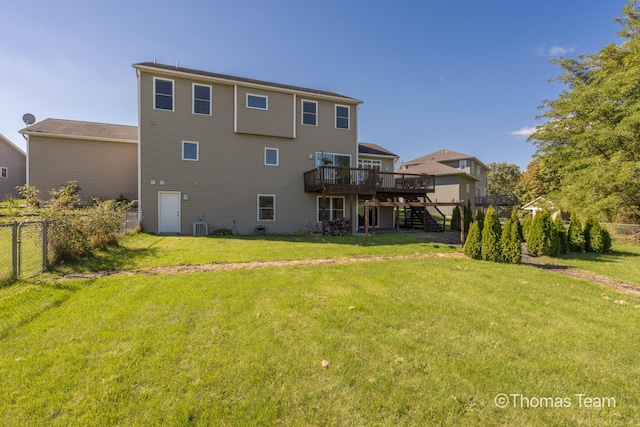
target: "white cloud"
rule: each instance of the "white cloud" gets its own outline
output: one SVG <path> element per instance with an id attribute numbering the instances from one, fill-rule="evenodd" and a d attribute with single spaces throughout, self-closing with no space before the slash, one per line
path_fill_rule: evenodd
<path id="1" fill-rule="evenodd" d="M 536 131 L 536 127 L 529 127 L 525 126 L 518 130 L 514 131 L 509 131 L 508 133 L 515 136 L 520 137 L 528 137 Z"/>
<path id="2" fill-rule="evenodd" d="M 534 51 L 537 56 L 551 57 L 555 57 L 562 56 L 576 52 L 576 46 L 572 45 L 568 46 L 561 46 L 557 45 L 549 47 L 548 48 L 545 44 L 541 44 L 536 47 Z"/>

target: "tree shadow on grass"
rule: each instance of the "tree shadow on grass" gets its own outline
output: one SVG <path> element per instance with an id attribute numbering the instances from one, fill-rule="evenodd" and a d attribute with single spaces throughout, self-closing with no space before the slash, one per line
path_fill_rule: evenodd
<path id="1" fill-rule="evenodd" d="M 114 271 L 132 269 L 139 267 L 138 260 L 148 257 L 156 256 L 159 250 L 155 248 L 129 248 L 119 245 L 111 245 L 105 249 L 98 251 L 89 257 L 68 261 L 54 269 L 66 272 L 70 270 L 76 272 L 89 272 Z"/>

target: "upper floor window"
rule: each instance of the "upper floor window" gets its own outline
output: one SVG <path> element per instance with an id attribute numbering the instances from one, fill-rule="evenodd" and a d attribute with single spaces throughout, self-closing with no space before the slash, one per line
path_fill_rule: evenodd
<path id="1" fill-rule="evenodd" d="M 173 111 L 174 109 L 173 103 L 174 91 L 174 80 L 164 79 L 154 77 L 154 108 L 157 109 L 168 110 Z"/>
<path id="2" fill-rule="evenodd" d="M 194 142 L 182 141 L 182 160 L 199 161 L 199 142 Z"/>
<path id="3" fill-rule="evenodd" d="M 267 165 L 274 166 L 278 166 L 279 164 L 279 150 L 276 148 L 265 148 L 265 155 L 264 164 Z"/>
<path id="4" fill-rule="evenodd" d="M 258 194 L 258 221 L 275 221 L 275 200 L 276 196 L 273 194 Z"/>
<path id="5" fill-rule="evenodd" d="M 467 167 L 467 160 L 459 160 L 459 169 L 466 169 Z"/>
<path id="6" fill-rule="evenodd" d="M 266 110 L 268 109 L 268 97 L 260 95 L 251 94 L 247 94 L 247 107 L 250 108 Z"/>
<path id="7" fill-rule="evenodd" d="M 381 164 L 382 164 L 381 160 L 360 159 L 359 162 L 359 168 L 371 169 L 375 169 L 378 171 L 382 170 L 381 169 Z"/>
<path id="8" fill-rule="evenodd" d="M 336 128 L 341 129 L 350 129 L 349 116 L 350 111 L 348 106 L 336 105 L 335 109 L 336 115 Z"/>
<path id="9" fill-rule="evenodd" d="M 0 170 L 0 177 L 5 178 L 7 178 L 8 174 L 8 168 L 6 167 L 1 167 Z"/>
<path id="10" fill-rule="evenodd" d="M 211 86 L 197 84 L 193 83 L 193 113 L 196 114 L 211 115 Z"/>
<path id="11" fill-rule="evenodd" d="M 317 126 L 317 109 L 318 103 L 314 101 L 302 100 L 302 124 L 307 125 Z"/>

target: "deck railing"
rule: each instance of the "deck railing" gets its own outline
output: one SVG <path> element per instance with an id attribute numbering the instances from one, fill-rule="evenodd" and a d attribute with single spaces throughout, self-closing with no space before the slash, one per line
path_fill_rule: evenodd
<path id="1" fill-rule="evenodd" d="M 374 194 L 378 193 L 411 194 L 415 195 L 435 192 L 435 176 L 424 174 L 416 174 L 393 172 L 382 172 L 374 169 L 327 166 L 322 166 L 304 173 L 305 192 L 312 192 L 325 191 L 336 194 Z"/>

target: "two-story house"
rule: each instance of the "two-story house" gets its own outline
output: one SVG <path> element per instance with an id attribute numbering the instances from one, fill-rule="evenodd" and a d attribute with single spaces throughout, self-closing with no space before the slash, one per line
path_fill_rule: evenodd
<path id="1" fill-rule="evenodd" d="M 484 198 L 487 194 L 487 177 L 489 169 L 483 162 L 473 156 L 446 149 L 443 149 L 400 164 L 400 171 L 404 172 L 425 173 L 435 176 L 435 192 L 428 197 L 441 202 L 460 201 L 466 201 L 471 200 L 472 210 L 475 210 L 476 198 Z M 442 207 L 441 209 L 445 215 L 451 215 L 453 207 Z"/>
<path id="2" fill-rule="evenodd" d="M 195 229 L 228 228 L 240 234 L 250 234 L 262 229 L 272 233 L 286 233 L 317 228 L 324 221 L 350 217 L 354 231 L 357 226 L 358 201 L 368 197 L 394 196 L 405 191 L 426 193 L 427 177 L 393 174 L 393 154 L 385 150 L 371 151 L 361 158 L 362 168 L 358 168 L 357 116 L 360 100 L 335 93 L 149 62 L 134 64 L 138 80 L 139 131 L 139 206 L 144 230 L 152 233 L 191 234 Z"/>
<path id="3" fill-rule="evenodd" d="M 25 184 L 26 180 L 26 154 L 9 140 L 0 134 L 0 200 L 8 196 L 17 197 L 18 193 L 15 187 Z"/>

